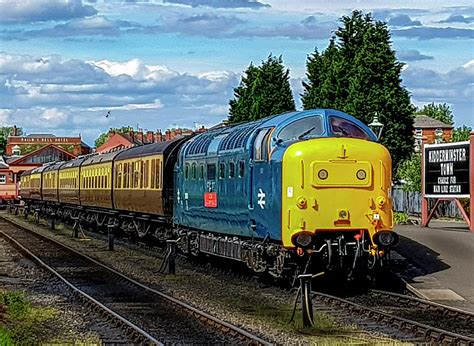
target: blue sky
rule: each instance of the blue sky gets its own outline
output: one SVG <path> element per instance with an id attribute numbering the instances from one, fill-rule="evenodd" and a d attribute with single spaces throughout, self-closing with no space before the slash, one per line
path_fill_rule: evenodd
<path id="1" fill-rule="evenodd" d="M 474 8 L 471 1 L 378 1 L 230 0 L 154 0 L 145 1 L 121 0 L 0 0 L 0 125 L 20 125 L 29 133 L 54 133 L 58 135 L 80 135 L 91 145 L 98 134 L 114 127 L 128 125 L 146 130 L 166 129 L 171 126 L 193 127 L 197 124 L 210 126 L 227 117 L 228 102 L 240 80 L 241 74 L 251 62 L 258 64 L 270 54 L 281 55 L 291 74 L 291 82 L 298 106 L 307 55 L 317 48 L 322 51 L 339 23 L 337 19 L 355 9 L 373 13 L 374 18 L 388 22 L 392 35 L 393 46 L 398 58 L 406 64 L 402 76 L 404 85 L 411 92 L 412 103 L 418 106 L 432 102 L 449 104 L 454 112 L 456 125 L 474 126 Z M 105 117 L 109 110 L 112 116 Z"/>

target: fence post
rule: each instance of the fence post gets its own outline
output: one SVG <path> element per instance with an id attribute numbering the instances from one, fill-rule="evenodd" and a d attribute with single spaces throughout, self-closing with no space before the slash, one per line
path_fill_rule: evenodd
<path id="1" fill-rule="evenodd" d="M 424 227 L 428 227 L 429 221 L 429 216 L 428 218 L 429 210 L 429 205 L 428 200 L 425 196 L 425 184 L 424 159 L 425 161 L 424 152 L 424 147 L 426 143 L 427 145 L 427 137 L 423 135 L 422 139 L 421 156 L 421 210 L 421 226 Z"/>

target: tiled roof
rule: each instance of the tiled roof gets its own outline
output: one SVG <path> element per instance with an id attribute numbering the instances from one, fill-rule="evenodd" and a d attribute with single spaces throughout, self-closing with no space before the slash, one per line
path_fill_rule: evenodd
<path id="1" fill-rule="evenodd" d="M 438 120 L 425 115 L 417 115 L 414 120 L 414 128 L 449 128 L 449 129 L 453 128 L 453 126 L 448 124 L 446 124 Z"/>

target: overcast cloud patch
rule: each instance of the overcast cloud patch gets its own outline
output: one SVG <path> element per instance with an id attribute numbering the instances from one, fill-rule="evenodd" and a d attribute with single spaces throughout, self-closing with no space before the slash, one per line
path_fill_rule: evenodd
<path id="1" fill-rule="evenodd" d="M 194 7 L 202 7 L 225 8 L 247 8 L 254 9 L 267 8 L 271 6 L 269 5 L 258 1 L 250 0 L 164 0 L 164 3 L 180 4 L 189 6 Z"/>
<path id="2" fill-rule="evenodd" d="M 413 27 L 415 28 L 403 29 L 395 29 L 391 30 L 392 34 L 396 36 L 400 36 L 410 38 L 417 38 L 421 40 L 426 40 L 438 38 L 450 39 L 457 38 L 467 38 L 471 39 L 474 38 L 474 30 L 470 29 L 456 28 L 449 27 L 445 28 L 431 27 Z"/>
<path id="3" fill-rule="evenodd" d="M 403 50 L 401 51 L 397 51 L 396 56 L 402 61 L 414 61 L 427 60 L 431 60 L 435 58 L 432 56 L 422 54 L 417 50 Z"/>
<path id="4" fill-rule="evenodd" d="M 71 0 L 67 1 L 61 0 L 20 0 L 16 1 L 8 0 L 0 0 L 0 23 L 26 23 L 30 22 L 68 20 L 74 18 L 78 18 L 90 16 L 97 14 L 97 10 L 92 6 L 82 4 L 82 0 Z"/>

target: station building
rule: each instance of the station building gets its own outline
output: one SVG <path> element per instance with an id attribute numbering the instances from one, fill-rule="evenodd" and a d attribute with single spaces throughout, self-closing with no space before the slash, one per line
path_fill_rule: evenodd
<path id="1" fill-rule="evenodd" d="M 73 159 L 80 155 L 90 154 L 91 148 L 81 140 L 81 137 L 60 137 L 50 134 L 33 134 L 25 136 L 18 136 L 16 126 L 14 126 L 12 132 L 8 137 L 5 152 L 0 158 L 0 202 L 16 198 L 18 194 L 18 186 L 19 178 L 23 172 L 40 166 L 45 163 L 59 161 L 65 161 Z"/>
<path id="2" fill-rule="evenodd" d="M 427 137 L 427 143 L 429 144 L 445 142 L 449 142 L 452 138 L 453 126 L 442 122 L 438 120 L 425 115 L 417 115 L 414 120 L 414 126 L 415 146 L 419 151 L 421 147 L 423 137 Z"/>

